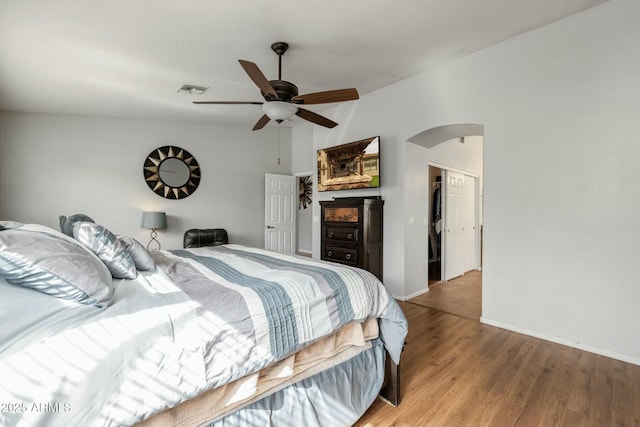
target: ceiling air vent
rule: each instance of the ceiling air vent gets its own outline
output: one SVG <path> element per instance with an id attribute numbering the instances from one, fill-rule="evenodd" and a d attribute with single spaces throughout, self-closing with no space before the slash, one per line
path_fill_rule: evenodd
<path id="1" fill-rule="evenodd" d="M 201 95 L 207 91 L 208 87 L 199 86 L 195 85 L 188 84 L 184 84 L 176 91 L 179 93 L 185 93 L 193 95 Z"/>

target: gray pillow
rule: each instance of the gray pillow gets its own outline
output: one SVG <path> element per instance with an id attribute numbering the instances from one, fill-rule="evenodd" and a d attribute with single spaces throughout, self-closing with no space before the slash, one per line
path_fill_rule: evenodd
<path id="1" fill-rule="evenodd" d="M 95 221 L 88 216 L 84 214 L 75 214 L 70 216 L 59 216 L 60 228 L 61 232 L 65 234 L 70 237 L 74 237 L 73 234 L 73 226 L 76 222 L 81 221 L 95 223 Z"/>
<path id="2" fill-rule="evenodd" d="M 3 230 L 0 234 L 0 276 L 12 284 L 27 287 L 55 297 L 101 308 L 105 308 L 111 303 L 113 296 L 112 280 L 108 270 L 98 258 L 72 239 L 50 228 L 35 224 L 28 224 L 17 228 Z"/>
<path id="3" fill-rule="evenodd" d="M 116 237 L 116 236 L 103 226 L 90 222 L 85 222 L 79 221 L 74 224 L 73 229 L 73 237 L 91 250 L 107 267 L 114 278 L 118 278 L 135 279 L 137 273 L 134 261 L 125 247 Z"/>
<path id="4" fill-rule="evenodd" d="M 131 256 L 135 264 L 137 270 L 144 271 L 155 271 L 156 267 L 154 260 L 144 246 L 135 239 L 129 236 L 118 236 L 118 240 L 123 244 Z"/>

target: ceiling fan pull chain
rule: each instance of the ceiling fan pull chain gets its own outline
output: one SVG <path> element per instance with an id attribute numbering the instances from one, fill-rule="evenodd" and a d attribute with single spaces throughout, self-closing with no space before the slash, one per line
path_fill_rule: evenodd
<path id="1" fill-rule="evenodd" d="M 278 147 L 277 164 L 280 165 L 280 156 L 281 138 L 281 129 L 282 123 L 278 123 Z"/>

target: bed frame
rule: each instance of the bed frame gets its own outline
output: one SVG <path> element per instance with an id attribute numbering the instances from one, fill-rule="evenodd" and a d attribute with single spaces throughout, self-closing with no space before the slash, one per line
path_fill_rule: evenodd
<path id="1" fill-rule="evenodd" d="M 379 395 L 384 401 L 395 407 L 400 403 L 400 365 L 393 362 L 389 354 L 387 352 L 385 364 L 385 376 L 382 388 Z"/>

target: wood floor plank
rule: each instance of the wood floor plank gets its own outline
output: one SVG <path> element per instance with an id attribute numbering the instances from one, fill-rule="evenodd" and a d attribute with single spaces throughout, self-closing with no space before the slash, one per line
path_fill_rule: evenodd
<path id="1" fill-rule="evenodd" d="M 496 342 L 492 345 L 483 344 L 480 356 L 476 359 L 474 353 L 469 356 L 475 359 L 472 363 L 475 367 L 470 373 L 459 379 L 462 390 L 450 404 L 452 406 L 449 417 L 445 420 L 448 425 L 474 425 L 474 402 L 482 401 L 486 396 L 490 395 L 490 391 L 496 382 L 501 379 L 503 367 L 510 363 L 515 340 L 506 334 L 502 342 Z M 490 411 L 490 420 L 493 416 L 495 406 Z M 489 408 L 481 408 L 485 411 Z"/>
<path id="2" fill-rule="evenodd" d="M 624 362 L 616 362 L 613 368 L 612 383 L 612 421 L 611 425 L 619 426 L 636 424 L 637 425 L 639 421 L 635 413 L 636 411 L 632 397 L 633 384 L 630 384 L 627 379 L 630 373 L 630 369 Z"/>
<path id="3" fill-rule="evenodd" d="M 409 332 L 401 363 L 401 403 L 396 409 L 378 399 L 355 425 L 362 427 L 395 426 L 544 426 L 640 426 L 640 367 L 479 323 L 468 319 L 409 302 L 400 302 L 409 323 Z"/>
<path id="4" fill-rule="evenodd" d="M 411 302 L 427 307 L 438 309 L 438 310 L 475 320 L 479 320 L 481 315 L 481 302 L 482 284 L 480 271 L 470 271 L 459 277 L 446 282 L 439 282 L 429 285 L 429 291 L 412 299 Z"/>
<path id="5" fill-rule="evenodd" d="M 590 408 L 592 404 L 592 395 L 591 391 L 594 385 L 596 363 L 599 356 L 591 353 L 582 352 L 578 361 L 576 379 L 574 386 L 574 391 L 567 402 L 568 410 L 588 417 Z"/>
<path id="6" fill-rule="evenodd" d="M 522 410 L 522 401 L 516 391 L 517 379 L 522 377 L 522 373 L 528 364 L 535 345 L 531 340 L 523 342 L 515 338 L 516 351 L 508 350 L 510 358 L 505 365 L 497 367 L 495 374 L 496 378 L 490 388 L 477 404 L 473 405 L 473 412 L 468 425 L 489 425 L 493 423 L 500 425 L 509 425 L 513 423 Z"/>

